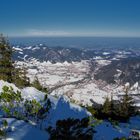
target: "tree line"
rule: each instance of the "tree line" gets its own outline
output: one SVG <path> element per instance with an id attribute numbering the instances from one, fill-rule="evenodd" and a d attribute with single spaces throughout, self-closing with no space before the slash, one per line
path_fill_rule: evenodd
<path id="1" fill-rule="evenodd" d="M 114 120 L 114 121 L 125 122 L 129 121 L 129 118 L 136 115 L 137 113 L 138 115 L 138 110 L 134 103 L 134 100 L 130 94 L 128 93 L 129 89 L 130 88 L 126 88 L 125 90 L 125 94 L 120 97 L 120 100 L 113 100 L 113 95 L 110 97 L 112 98 L 106 97 L 104 104 L 97 107 L 96 106 L 88 107 L 87 108 L 93 115 L 94 116 L 99 119 Z"/>
<path id="2" fill-rule="evenodd" d="M 32 86 L 36 88 L 41 91 L 46 92 L 47 92 L 47 88 L 42 87 L 42 86 L 39 81 L 37 77 L 36 76 L 34 80 L 33 83 L 30 83 L 30 81 L 28 77 L 26 76 L 27 74 L 27 69 L 25 67 L 21 68 L 15 68 L 14 66 L 14 62 L 13 58 L 14 50 L 12 50 L 12 47 L 11 47 L 9 42 L 8 39 L 1 34 L 0 35 L 0 80 L 2 80 L 12 83 L 14 83 L 17 87 L 22 88 L 28 86 Z"/>

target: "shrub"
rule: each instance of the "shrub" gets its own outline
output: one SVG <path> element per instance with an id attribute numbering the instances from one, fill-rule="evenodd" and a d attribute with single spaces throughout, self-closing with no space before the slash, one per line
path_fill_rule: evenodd
<path id="1" fill-rule="evenodd" d="M 50 140 L 55 140 L 53 139 L 62 140 L 86 140 L 84 139 L 88 140 L 92 140 L 93 134 L 93 128 L 89 127 L 89 118 L 85 118 L 81 120 L 77 119 L 72 119 L 70 118 L 66 120 L 58 120 L 56 123 L 56 128 L 49 127 L 47 130 L 50 134 Z"/>

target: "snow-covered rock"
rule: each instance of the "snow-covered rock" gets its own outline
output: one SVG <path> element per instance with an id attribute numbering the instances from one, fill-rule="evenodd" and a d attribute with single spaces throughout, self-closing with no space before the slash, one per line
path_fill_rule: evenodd
<path id="1" fill-rule="evenodd" d="M 139 86 L 139 83 L 137 81 L 131 88 L 131 90 L 137 90 Z"/>
<path id="2" fill-rule="evenodd" d="M 19 46 L 15 47 L 13 46 L 13 49 L 17 51 L 21 51 L 22 52 L 24 50 L 18 47 Z"/>
<path id="3" fill-rule="evenodd" d="M 109 55 L 111 53 L 107 52 L 103 52 L 102 54 L 105 55 Z"/>
<path id="4" fill-rule="evenodd" d="M 43 127 L 54 126 L 55 126 L 57 120 L 61 120 L 70 118 L 81 119 L 85 117 L 91 116 L 91 114 L 85 109 L 77 105 L 70 103 L 68 98 L 65 96 L 61 96 L 57 101 L 56 103 L 56 100 L 51 100 L 53 104 L 54 103 L 55 104 L 50 111 L 50 114 L 49 112 L 48 116 L 45 121 L 47 123 L 44 123 L 45 126 Z"/>
<path id="5" fill-rule="evenodd" d="M 55 122 L 60 119 L 74 118 L 78 118 L 80 119 L 91 115 L 87 110 L 77 105 L 70 103 L 69 99 L 66 97 L 62 96 L 58 99 L 50 95 L 47 97 L 50 99 L 52 106 L 51 110 L 50 108 L 50 113 L 48 115 L 46 119 L 46 124 L 44 124 L 48 126 L 51 125 L 55 125 Z M 0 92 L 2 91 L 2 87 L 6 85 L 6 86 L 13 87 L 13 88 L 16 93 L 17 90 L 22 92 L 21 93 L 21 94 L 24 99 L 30 100 L 37 99 L 35 100 L 44 102 L 45 93 L 42 92 L 33 87 L 27 87 L 22 89 L 18 89 L 14 84 L 11 84 L 7 82 L 5 82 L 1 80 L 0 83 Z"/>
<path id="6" fill-rule="evenodd" d="M 42 92 L 33 87 L 27 87 L 21 90 L 23 98 L 29 100 L 33 100 L 34 99 L 38 101 L 40 101 L 44 100 L 45 93 Z"/>

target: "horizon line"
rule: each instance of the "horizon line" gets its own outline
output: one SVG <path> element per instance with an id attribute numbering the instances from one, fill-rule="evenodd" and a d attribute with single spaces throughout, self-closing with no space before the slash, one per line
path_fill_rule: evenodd
<path id="1" fill-rule="evenodd" d="M 66 36 L 26 36 L 22 35 L 24 36 L 17 35 L 19 36 L 14 35 L 16 36 L 11 35 L 13 36 L 9 35 L 11 36 L 7 35 L 6 36 L 6 37 L 11 38 L 48 38 L 46 37 L 51 38 L 60 38 L 58 37 L 62 38 L 62 37 L 66 38 L 64 37 L 68 38 L 72 37 L 79 38 L 77 37 L 90 38 L 90 37 L 93 38 L 91 37 L 95 38 L 93 37 L 98 38 L 140 38 L 140 36 L 90 36 L 84 35 L 86 36 L 82 35 L 80 37 L 80 35 Z"/>

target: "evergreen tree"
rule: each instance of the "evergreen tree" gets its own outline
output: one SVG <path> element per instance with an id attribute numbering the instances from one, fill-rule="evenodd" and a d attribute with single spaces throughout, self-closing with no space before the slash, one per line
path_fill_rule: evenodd
<path id="1" fill-rule="evenodd" d="M 89 126 L 89 118 L 85 118 L 81 119 L 82 120 L 69 118 L 65 120 L 59 120 L 56 122 L 56 126 L 55 128 L 51 127 L 50 127 L 46 130 L 49 132 L 50 136 L 49 140 L 92 140 L 93 138 L 93 132 L 94 132 L 92 127 Z"/>
<path id="2" fill-rule="evenodd" d="M 42 89 L 43 91 L 43 88 L 40 83 L 37 77 L 35 77 L 34 82 L 33 80 L 32 86 L 41 91 Z"/>
<path id="3" fill-rule="evenodd" d="M 47 88 L 44 88 L 40 83 L 37 77 L 35 75 L 35 78 L 32 84 L 31 85 L 40 91 L 48 93 L 46 92 L 48 92 Z M 45 99 L 47 99 L 47 95 L 46 93 Z"/>
<path id="4" fill-rule="evenodd" d="M 111 115 L 111 100 L 110 102 L 109 97 L 106 97 L 106 99 L 103 105 L 102 113 L 107 115 L 107 116 Z"/>
<path id="5" fill-rule="evenodd" d="M 111 100 L 107 97 L 105 100 L 104 104 L 98 109 L 97 108 L 94 112 L 94 116 L 100 119 L 105 119 L 119 121 L 124 122 L 128 121 L 131 116 L 136 115 L 137 111 L 136 107 L 135 107 L 133 98 L 128 94 L 129 89 L 128 86 L 125 90 L 125 95 L 123 95 L 119 101 L 114 101 L 113 98 L 113 93 L 111 96 Z"/>
<path id="6" fill-rule="evenodd" d="M 2 123 L 4 127 L 5 131 L 6 129 L 8 125 L 8 124 L 7 120 L 3 120 Z"/>
<path id="7" fill-rule="evenodd" d="M 38 113 L 41 108 L 41 106 L 39 102 L 37 102 L 34 98 L 31 102 L 31 106 L 32 106 L 31 112 L 35 117 L 36 120 L 37 118 Z"/>
<path id="8" fill-rule="evenodd" d="M 111 99 L 108 98 L 110 97 L 106 97 L 105 101 L 102 107 L 101 112 L 100 114 L 102 118 L 109 119 L 116 119 L 117 111 L 116 105 L 114 103 L 113 98 L 113 94 L 111 94 Z"/>
<path id="9" fill-rule="evenodd" d="M 128 94 L 128 90 L 130 89 L 126 88 L 125 90 L 125 94 L 121 99 L 120 110 L 119 114 L 121 115 L 119 116 L 125 119 L 129 119 L 129 117 L 135 114 L 136 110 L 134 104 L 133 98 Z"/>
<path id="10" fill-rule="evenodd" d="M 42 108 L 41 104 L 34 99 L 32 100 L 28 101 L 30 100 L 26 100 L 24 104 L 25 110 L 25 114 L 27 118 L 32 117 L 34 118 L 32 119 L 36 119 L 34 121 L 38 119 L 38 114 L 41 108 Z"/>
<path id="11" fill-rule="evenodd" d="M 6 38 L 1 34 L 0 37 L 0 79 L 10 82 L 12 82 L 12 74 L 13 70 L 12 59 L 12 49 L 9 44 Z"/>
<path id="12" fill-rule="evenodd" d="M 14 70 L 13 83 L 15 83 L 16 86 L 22 88 L 23 87 L 30 86 L 30 82 L 28 77 L 26 76 L 27 72 L 26 68 L 21 69 L 17 68 L 15 69 Z"/>
<path id="13" fill-rule="evenodd" d="M 0 35 L 0 80 L 2 80 L 15 83 L 16 85 L 16 86 L 20 87 L 29 86 L 29 78 L 26 77 L 26 69 L 23 68 L 22 70 L 20 69 L 14 68 L 13 62 L 12 59 L 12 55 L 13 53 L 12 48 L 9 43 L 7 39 L 1 34 Z"/>

